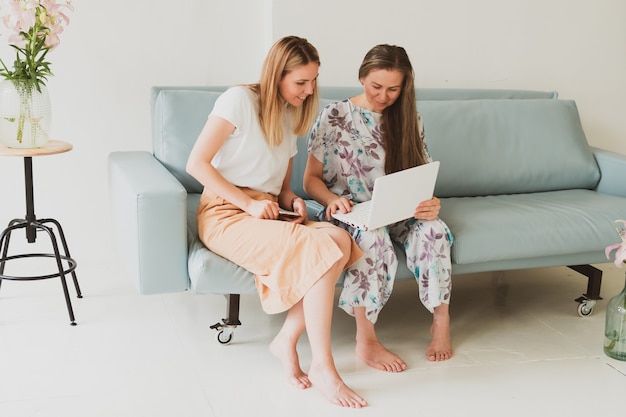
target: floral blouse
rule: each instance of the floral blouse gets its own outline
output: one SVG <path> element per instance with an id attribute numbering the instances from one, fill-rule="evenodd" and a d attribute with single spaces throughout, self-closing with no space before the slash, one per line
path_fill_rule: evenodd
<path id="1" fill-rule="evenodd" d="M 375 179 L 386 174 L 384 168 L 385 152 L 383 148 L 383 137 L 381 129 L 381 122 L 382 114 L 370 111 L 354 104 L 348 99 L 326 105 L 319 115 L 312 129 L 309 140 L 308 151 L 323 164 L 323 179 L 329 190 L 339 196 L 345 197 L 357 203 L 371 200 Z M 418 112 L 418 119 L 420 135 L 424 138 L 424 131 L 421 118 Z M 427 160 L 431 162 L 431 158 L 426 149 Z"/>

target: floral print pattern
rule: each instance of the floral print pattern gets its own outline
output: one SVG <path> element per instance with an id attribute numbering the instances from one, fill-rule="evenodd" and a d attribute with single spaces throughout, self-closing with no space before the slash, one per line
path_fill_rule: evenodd
<path id="1" fill-rule="evenodd" d="M 394 242 L 405 248 L 407 267 L 414 273 L 418 284 L 420 301 L 430 311 L 442 303 L 449 303 L 451 291 L 451 270 L 450 249 L 453 242 L 453 236 L 445 223 L 439 219 L 428 221 L 408 219 L 389 226 L 370 231 L 362 231 L 335 220 L 332 222 L 350 232 L 365 255 L 347 270 L 338 305 L 349 314 L 354 315 L 354 307 L 365 307 L 368 319 L 375 323 L 381 310 L 391 295 L 398 263 Z M 326 105 L 311 130 L 308 151 L 323 163 L 323 180 L 330 191 L 358 203 L 371 200 L 375 178 L 384 175 L 384 153 L 381 127 L 381 115 L 355 105 L 349 99 Z M 325 212 L 321 210 L 318 220 L 324 220 Z M 421 135 L 423 130 L 420 119 Z"/>

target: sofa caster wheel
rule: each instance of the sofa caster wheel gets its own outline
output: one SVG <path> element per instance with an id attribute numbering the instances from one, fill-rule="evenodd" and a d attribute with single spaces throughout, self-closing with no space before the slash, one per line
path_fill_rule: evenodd
<path id="1" fill-rule="evenodd" d="M 581 301 L 578 307 L 578 315 L 581 317 L 586 317 L 592 314 L 593 310 L 594 307 L 596 302 L 592 300 Z"/>
<path id="2" fill-rule="evenodd" d="M 216 340 L 221 344 L 225 345 L 230 344 L 233 339 L 234 335 L 234 334 L 233 330 L 229 329 L 220 329 L 216 335 Z"/>
<path id="3" fill-rule="evenodd" d="M 234 331 L 237 326 L 241 324 L 238 320 L 236 321 L 228 321 L 224 318 L 221 323 L 217 323 L 209 327 L 217 331 L 216 336 L 216 340 L 221 344 L 226 345 L 230 343 L 233 339 L 234 335 Z"/>

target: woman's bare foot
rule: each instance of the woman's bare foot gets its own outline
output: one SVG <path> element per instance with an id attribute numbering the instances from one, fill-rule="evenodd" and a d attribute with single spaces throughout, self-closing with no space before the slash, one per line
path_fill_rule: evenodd
<path id="1" fill-rule="evenodd" d="M 452 356 L 452 349 L 450 333 L 450 320 L 448 312 L 448 306 L 442 303 L 439 307 L 435 308 L 435 312 L 433 318 L 433 323 L 430 329 L 432 338 L 431 342 L 427 348 L 426 354 L 429 361 L 444 361 L 450 359 Z"/>
<path id="2" fill-rule="evenodd" d="M 305 389 L 311 387 L 311 382 L 307 374 L 301 369 L 295 343 L 290 343 L 279 333 L 271 343 L 269 347 L 270 352 L 277 358 L 280 360 L 286 372 L 288 381 L 292 385 L 301 389 Z"/>
<path id="3" fill-rule="evenodd" d="M 400 372 L 407 369 L 407 365 L 399 356 L 385 348 L 376 336 L 375 327 L 374 323 L 367 318 L 365 308 L 363 307 L 355 307 L 354 312 L 357 327 L 356 338 L 356 355 L 370 367 L 388 372 Z"/>
<path id="4" fill-rule="evenodd" d="M 407 365 L 399 356 L 385 348 L 378 340 L 357 341 L 356 346 L 356 355 L 369 366 L 387 372 L 401 372 L 407 369 Z"/>
<path id="5" fill-rule="evenodd" d="M 333 366 L 317 366 L 313 365 L 309 373 L 311 380 L 316 388 L 320 389 L 325 396 L 333 403 L 342 407 L 357 408 L 361 408 L 367 406 L 367 402 L 344 383 Z"/>

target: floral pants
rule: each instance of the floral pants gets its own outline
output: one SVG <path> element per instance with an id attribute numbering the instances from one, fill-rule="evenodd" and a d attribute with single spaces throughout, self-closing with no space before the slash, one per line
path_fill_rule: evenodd
<path id="1" fill-rule="evenodd" d="M 413 272 L 418 284 L 420 301 L 431 312 L 442 303 L 449 303 L 452 284 L 450 250 L 453 240 L 453 236 L 445 223 L 441 220 L 427 221 L 409 219 L 389 226 L 370 231 L 362 231 L 340 223 L 336 223 L 350 232 L 365 255 L 347 269 L 338 305 L 349 314 L 354 315 L 354 307 L 365 307 L 366 315 L 371 322 L 375 323 L 382 308 L 386 303 L 392 293 L 398 262 L 393 243 L 395 241 L 403 245 L 406 254 L 407 266 Z"/>

